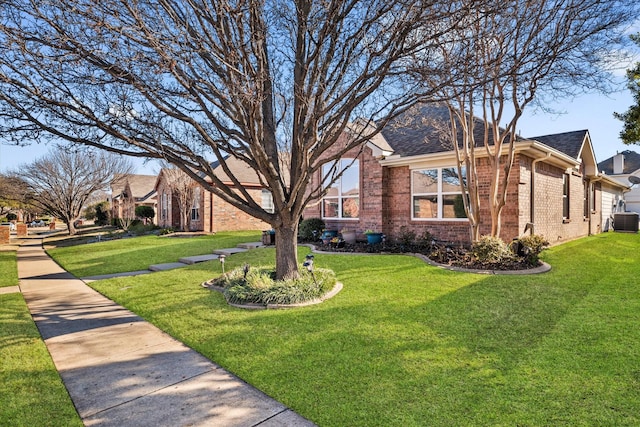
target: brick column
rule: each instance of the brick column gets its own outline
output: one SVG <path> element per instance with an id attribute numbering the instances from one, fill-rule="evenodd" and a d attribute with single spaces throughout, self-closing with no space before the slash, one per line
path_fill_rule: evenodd
<path id="1" fill-rule="evenodd" d="M 0 226 L 0 244 L 9 244 L 10 242 L 10 227 L 8 226 Z"/>
<path id="2" fill-rule="evenodd" d="M 17 237 L 26 237 L 28 234 L 27 228 L 27 224 L 23 223 L 18 223 L 17 225 L 16 223 L 17 231 Z"/>

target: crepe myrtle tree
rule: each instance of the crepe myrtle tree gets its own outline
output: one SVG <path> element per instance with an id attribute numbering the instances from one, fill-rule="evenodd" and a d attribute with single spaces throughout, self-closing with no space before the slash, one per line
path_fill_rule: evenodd
<path id="1" fill-rule="evenodd" d="M 446 117 L 440 124 L 456 153 L 459 178 L 466 214 L 469 219 L 472 242 L 480 238 L 480 223 L 491 223 L 490 236 L 500 236 L 501 212 L 506 204 L 509 178 L 514 162 L 518 123 L 525 109 L 537 106 L 548 110 L 554 99 L 573 96 L 588 90 L 609 91 L 611 84 L 611 72 L 619 63 L 625 28 L 636 19 L 639 9 L 637 2 L 589 0 L 512 0 L 500 2 L 500 8 L 488 12 L 471 0 L 465 0 L 469 13 L 459 31 L 443 34 L 439 42 L 442 65 L 454 79 L 454 84 L 441 82 L 442 74 L 430 73 L 432 66 L 417 55 L 412 72 L 428 87 L 439 91 Z M 490 176 L 488 192 L 484 195 L 479 189 L 486 184 L 479 180 L 477 166 L 482 159 L 488 163 Z M 490 220 L 482 219 L 481 205 L 488 206 Z"/>
<path id="2" fill-rule="evenodd" d="M 428 58 L 438 35 L 459 24 L 465 12 L 455 2 L 435 0 L 217 0 L 213 2 L 165 0 L 132 2 L 121 0 L 4 0 L 0 16 L 0 136 L 15 141 L 54 138 L 105 149 L 124 155 L 162 159 L 180 168 L 203 187 L 239 209 L 270 224 L 276 232 L 276 277 L 298 277 L 296 239 L 298 223 L 306 203 L 323 195 L 330 181 L 311 188 L 311 178 L 326 160 L 336 162 L 347 151 L 360 147 L 393 117 L 427 94 L 406 79 L 406 58 L 419 51 Z M 273 213 L 262 208 L 227 167 L 226 156 L 236 157 L 258 174 L 261 184 L 273 194 Z M 227 176 L 225 182 L 213 173 L 212 160 L 216 161 Z M 349 127 L 358 117 L 365 126 Z"/>
<path id="3" fill-rule="evenodd" d="M 76 231 L 74 223 L 80 216 L 85 205 L 93 193 L 108 188 L 114 175 L 130 173 L 132 169 L 130 161 L 123 157 L 111 153 L 83 148 L 78 150 L 59 149 L 52 149 L 46 154 L 33 162 L 20 168 L 20 175 L 27 183 L 34 196 L 33 200 L 42 210 L 60 219 L 67 225 L 69 235 L 74 235 Z"/>

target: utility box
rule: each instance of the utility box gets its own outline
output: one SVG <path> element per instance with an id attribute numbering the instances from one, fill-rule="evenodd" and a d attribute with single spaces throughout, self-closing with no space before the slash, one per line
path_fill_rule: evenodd
<path id="1" fill-rule="evenodd" d="M 638 213 L 632 212 L 626 212 L 622 213 L 614 213 L 614 230 L 620 232 L 630 232 L 637 233 L 639 229 L 639 217 Z"/>

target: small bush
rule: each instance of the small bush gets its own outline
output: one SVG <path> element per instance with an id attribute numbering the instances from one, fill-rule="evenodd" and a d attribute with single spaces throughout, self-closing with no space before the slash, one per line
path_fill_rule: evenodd
<path id="1" fill-rule="evenodd" d="M 398 243 L 407 246 L 411 245 L 416 243 L 417 233 L 406 226 L 401 226 L 400 231 L 396 237 Z"/>
<path id="2" fill-rule="evenodd" d="M 473 243 L 471 250 L 473 256 L 481 263 L 499 263 L 511 260 L 513 258 L 513 254 L 509 248 L 499 237 L 489 236 L 482 236 L 478 241 Z"/>
<path id="3" fill-rule="evenodd" d="M 11 213 L 7 213 L 6 218 L 9 221 L 13 221 L 17 220 L 18 216 L 14 213 L 10 212 Z"/>
<path id="4" fill-rule="evenodd" d="M 302 221 L 299 226 L 298 234 L 299 238 L 303 241 L 315 241 L 319 239 L 322 232 L 325 227 L 325 223 L 322 219 L 318 218 L 309 218 Z"/>
<path id="5" fill-rule="evenodd" d="M 528 264 L 533 265 L 537 265 L 539 262 L 539 256 L 542 251 L 548 247 L 550 243 L 541 235 L 537 235 L 533 235 L 525 236 L 518 239 L 516 241 L 518 248 L 518 255 L 523 257 Z"/>
<path id="6" fill-rule="evenodd" d="M 314 270 L 315 280 L 309 272 L 301 271 L 301 277 L 296 280 L 275 281 L 274 266 L 261 266 L 250 268 L 246 276 L 242 267 L 235 269 L 213 281 L 215 285 L 224 287 L 224 295 L 228 302 L 239 304 L 253 303 L 258 304 L 294 304 L 313 300 L 321 297 L 333 288 L 337 282 L 333 271 L 326 269 L 318 269 Z"/>

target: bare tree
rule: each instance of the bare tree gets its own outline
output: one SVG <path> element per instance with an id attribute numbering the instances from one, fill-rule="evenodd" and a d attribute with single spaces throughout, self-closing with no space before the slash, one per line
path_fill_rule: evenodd
<path id="1" fill-rule="evenodd" d="M 430 88 L 443 88 L 439 93 L 450 113 L 448 133 L 457 156 L 458 170 L 473 242 L 480 238 L 481 205 L 485 203 L 490 207 L 491 236 L 499 236 L 501 226 L 501 212 L 507 201 L 507 185 L 513 165 L 518 122 L 525 108 L 532 104 L 546 109 L 545 100 L 574 95 L 585 90 L 606 90 L 610 82 L 610 71 L 615 53 L 615 46 L 621 46 L 622 27 L 637 17 L 638 6 L 632 2 L 622 1 L 576 0 L 539 0 L 525 1 L 512 0 L 501 3 L 499 9 L 488 12 L 471 1 L 466 2 L 470 12 L 461 31 L 447 33 L 441 40 L 440 59 L 456 83 L 443 85 L 439 75 L 420 71 L 423 60 L 417 61 L 419 78 Z M 480 162 L 487 162 L 490 172 L 490 187 L 486 200 L 480 193 L 478 171 Z"/>
<path id="2" fill-rule="evenodd" d="M 194 200 L 195 182 L 189 175 L 180 169 L 176 168 L 164 168 L 161 172 L 165 174 L 171 193 L 171 198 L 177 202 L 180 215 L 180 226 L 183 231 L 188 231 L 190 226 L 190 211 Z"/>
<path id="3" fill-rule="evenodd" d="M 276 230 L 276 273 L 279 278 L 298 276 L 296 241 L 298 223 L 306 203 L 321 196 L 330 182 L 310 189 L 311 176 L 322 167 L 323 154 L 331 147 L 333 161 L 380 131 L 390 117 L 400 113 L 425 94 L 406 80 L 406 57 L 419 50 L 427 56 L 437 36 L 460 23 L 465 12 L 453 2 L 437 0 L 410 1 L 404 0 L 218 0 L 214 2 L 164 0 L 135 2 L 120 0 L 5 0 L 0 15 L 0 92 L 0 134 L 21 141 L 51 137 L 103 148 L 126 155 L 163 159 L 179 167 L 209 191 L 243 211 L 270 224 Z M 273 194 L 274 212 L 264 210 L 230 171 L 224 158 L 229 155 L 243 161 L 259 175 L 262 185 Z M 228 185 L 215 176 L 210 163 L 213 156 L 230 179 Z M 373 125 L 350 130 L 348 125 L 358 117 Z"/>
<path id="4" fill-rule="evenodd" d="M 114 174 L 130 173 L 131 165 L 129 161 L 121 156 L 107 153 L 82 150 L 69 151 L 60 149 L 52 149 L 48 154 L 21 168 L 21 177 L 28 183 L 31 190 L 34 194 L 34 203 L 41 206 L 43 210 L 60 219 L 67 225 L 69 234 L 73 236 L 76 232 L 74 221 L 79 218 L 85 204 L 94 192 L 108 188 Z"/>
<path id="5" fill-rule="evenodd" d="M 13 174 L 0 174 L 0 216 L 5 214 L 14 209 L 18 209 L 28 213 L 32 213 L 34 209 L 33 202 L 33 196 L 26 181 Z"/>

